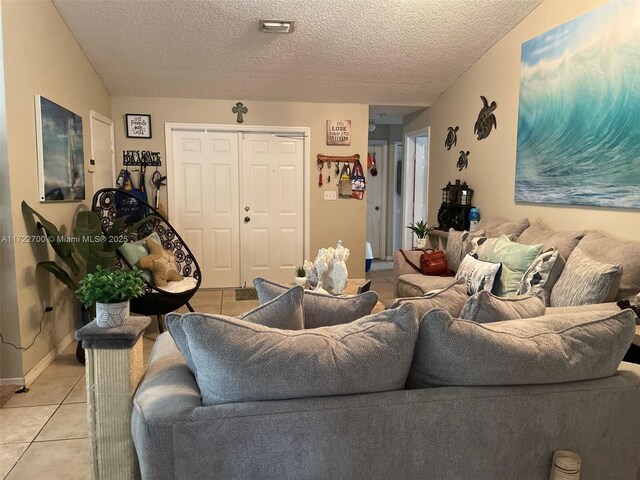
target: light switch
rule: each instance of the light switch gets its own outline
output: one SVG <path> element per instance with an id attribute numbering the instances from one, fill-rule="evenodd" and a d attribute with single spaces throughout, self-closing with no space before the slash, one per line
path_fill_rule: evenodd
<path id="1" fill-rule="evenodd" d="M 337 200 L 337 192 L 332 190 L 326 190 L 328 191 L 324 191 L 324 200 Z"/>

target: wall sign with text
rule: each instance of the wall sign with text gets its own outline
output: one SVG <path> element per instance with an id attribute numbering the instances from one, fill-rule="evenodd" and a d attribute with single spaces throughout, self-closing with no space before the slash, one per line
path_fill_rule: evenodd
<path id="1" fill-rule="evenodd" d="M 327 145 L 342 145 L 349 146 L 351 143 L 351 120 L 327 120 Z"/>
<path id="2" fill-rule="evenodd" d="M 126 118 L 127 138 L 152 138 L 151 125 L 151 117 L 147 114 L 125 114 Z"/>

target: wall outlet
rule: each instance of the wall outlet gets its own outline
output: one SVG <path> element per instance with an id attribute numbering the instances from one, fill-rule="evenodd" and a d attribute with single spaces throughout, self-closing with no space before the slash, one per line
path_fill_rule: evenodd
<path id="1" fill-rule="evenodd" d="M 328 191 L 324 191 L 324 200 L 337 200 L 337 192 L 332 190 L 326 190 Z"/>

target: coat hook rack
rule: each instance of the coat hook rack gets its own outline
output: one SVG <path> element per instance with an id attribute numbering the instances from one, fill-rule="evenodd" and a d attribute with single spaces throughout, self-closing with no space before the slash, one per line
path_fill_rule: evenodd
<path id="1" fill-rule="evenodd" d="M 162 165 L 160 152 L 130 150 L 123 150 L 123 166 L 141 166 L 145 167 L 149 166 L 153 166 L 157 167 Z"/>
<path id="2" fill-rule="evenodd" d="M 317 162 L 320 163 L 331 162 L 350 163 L 354 163 L 360 159 L 360 155 L 356 154 L 351 156 L 333 156 L 318 154 L 317 157 Z"/>

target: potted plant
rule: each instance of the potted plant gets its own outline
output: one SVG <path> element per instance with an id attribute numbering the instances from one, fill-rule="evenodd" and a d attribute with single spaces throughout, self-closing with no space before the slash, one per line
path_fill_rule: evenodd
<path id="1" fill-rule="evenodd" d="M 296 285 L 302 286 L 303 287 L 305 286 L 307 281 L 305 269 L 301 266 L 297 266 L 295 270 L 296 275 L 295 280 Z"/>
<path id="2" fill-rule="evenodd" d="M 417 237 L 416 247 L 420 249 L 426 248 L 427 236 L 429 232 L 433 230 L 433 227 L 428 227 L 427 223 L 423 220 L 420 220 L 417 222 L 409 224 L 406 228 L 410 229 Z"/>
<path id="3" fill-rule="evenodd" d="M 96 321 L 99 327 L 114 327 L 124 324 L 129 315 L 129 300 L 142 295 L 144 291 L 144 282 L 141 271 L 136 268 L 129 270 L 122 269 L 114 270 L 108 270 L 98 266 L 94 273 L 88 273 L 79 283 L 79 288 L 75 291 L 86 309 L 96 303 Z"/>

